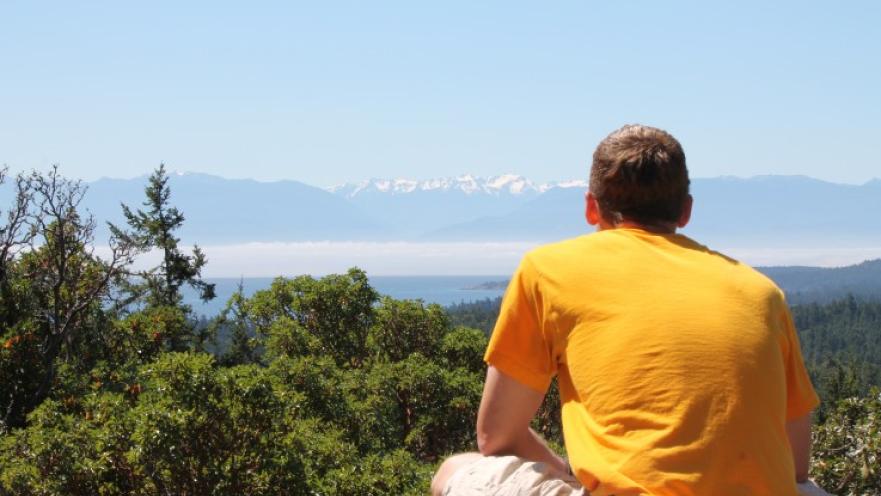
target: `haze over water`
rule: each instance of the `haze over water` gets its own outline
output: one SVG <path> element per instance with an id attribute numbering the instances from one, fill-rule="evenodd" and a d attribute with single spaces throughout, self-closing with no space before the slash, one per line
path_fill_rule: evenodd
<path id="1" fill-rule="evenodd" d="M 454 242 L 427 243 L 405 242 L 293 242 L 289 243 L 250 243 L 202 247 L 210 260 L 204 271 L 206 277 L 222 278 L 290 276 L 308 274 L 316 276 L 344 272 L 353 265 L 365 269 L 370 276 L 435 276 L 439 275 L 480 276 L 510 275 L 526 252 L 541 243 L 531 242 L 504 242 L 482 243 Z M 754 266 L 805 266 L 836 267 L 856 264 L 865 260 L 881 258 L 881 247 L 824 248 L 818 247 L 792 248 L 730 248 L 710 246 L 718 251 Z M 150 267 L 158 261 L 157 254 L 146 254 L 139 259 L 139 266 Z"/>

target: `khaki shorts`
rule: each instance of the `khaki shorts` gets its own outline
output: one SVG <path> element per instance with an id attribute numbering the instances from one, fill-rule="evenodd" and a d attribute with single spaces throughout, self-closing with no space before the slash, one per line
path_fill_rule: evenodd
<path id="1" fill-rule="evenodd" d="M 513 456 L 503 456 L 499 457 L 483 457 L 459 469 L 449 478 L 442 496 L 488 496 L 492 495 L 553 496 L 587 496 L 579 482 L 573 476 L 566 476 L 561 479 L 556 474 L 552 475 L 546 464 L 529 461 Z"/>
<path id="2" fill-rule="evenodd" d="M 443 492 L 443 496 L 505 496 L 509 495 L 532 496 L 589 496 L 589 492 L 585 491 L 578 481 L 573 476 L 567 476 L 561 479 L 555 475 L 551 475 L 546 465 L 542 463 L 528 461 L 514 456 L 504 456 L 500 457 L 482 457 L 458 470 L 450 477 Z M 798 484 L 798 496 L 833 496 L 810 481 Z"/>

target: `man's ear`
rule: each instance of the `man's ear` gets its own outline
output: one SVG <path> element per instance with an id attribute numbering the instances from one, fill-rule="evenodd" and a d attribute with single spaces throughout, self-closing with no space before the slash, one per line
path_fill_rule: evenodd
<path id="1" fill-rule="evenodd" d="M 585 217 L 588 224 L 594 226 L 600 225 L 601 215 L 598 203 L 594 195 L 589 190 L 585 197 Z"/>
<path id="2" fill-rule="evenodd" d="M 683 205 L 682 212 L 679 219 L 677 223 L 677 228 L 682 228 L 686 226 L 690 220 L 692 212 L 693 204 L 693 197 L 689 194 L 686 198 Z"/>

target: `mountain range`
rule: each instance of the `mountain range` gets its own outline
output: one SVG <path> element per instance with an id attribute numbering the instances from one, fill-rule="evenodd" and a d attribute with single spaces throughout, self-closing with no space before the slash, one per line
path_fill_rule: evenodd
<path id="1" fill-rule="evenodd" d="M 187 217 L 179 236 L 185 243 L 215 244 L 284 241 L 548 241 L 591 232 L 583 218 L 583 206 L 586 181 L 578 180 L 539 184 L 521 176 L 507 175 L 483 178 L 468 175 L 419 181 L 404 179 L 375 179 L 323 189 L 295 181 L 262 182 L 246 179 L 227 179 L 199 173 L 174 173 L 170 174 L 171 200 Z M 702 241 L 733 247 L 826 247 L 881 246 L 881 180 L 876 179 L 862 185 L 835 184 L 802 176 L 760 176 L 746 179 L 730 177 L 692 179 L 695 212 L 684 233 Z M 89 188 L 83 204 L 99 222 L 99 237 L 106 236 L 103 220 L 123 224 L 120 202 L 137 208 L 143 200 L 147 176 L 131 179 L 101 179 L 84 184 Z M 11 201 L 9 184 L 0 187 L 0 210 Z"/>

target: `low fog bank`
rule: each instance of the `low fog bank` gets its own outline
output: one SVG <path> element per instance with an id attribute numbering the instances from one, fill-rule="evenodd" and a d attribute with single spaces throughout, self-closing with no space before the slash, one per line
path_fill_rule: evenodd
<path id="1" fill-rule="evenodd" d="M 522 256 L 541 243 L 531 242 L 327 242 L 293 242 L 253 243 L 201 246 L 209 261 L 202 275 L 208 277 L 268 277 L 305 274 L 320 275 L 342 272 L 353 266 L 358 266 L 373 276 L 444 275 L 500 275 L 512 273 Z M 803 266 L 834 267 L 852 265 L 870 259 L 881 258 L 881 246 L 844 248 L 730 248 L 712 246 L 721 252 L 755 266 Z M 159 258 L 158 253 L 149 253 L 140 257 L 136 266 L 147 267 L 155 266 Z M 107 249 L 99 247 L 95 252 L 106 257 Z"/>

